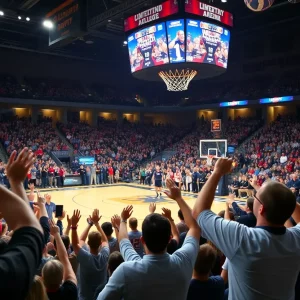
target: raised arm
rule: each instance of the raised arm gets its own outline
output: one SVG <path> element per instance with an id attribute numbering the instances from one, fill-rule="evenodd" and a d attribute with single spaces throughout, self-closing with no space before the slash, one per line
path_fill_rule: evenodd
<path id="1" fill-rule="evenodd" d="M 168 197 L 176 201 L 179 207 L 183 214 L 184 218 L 186 224 L 189 229 L 187 236 L 192 236 L 199 241 L 200 237 L 200 229 L 195 219 L 193 218 L 192 213 L 190 208 L 184 200 L 181 195 L 181 191 L 176 185 L 174 181 L 170 179 L 168 179 L 166 183 L 169 190 L 165 192 Z"/>
<path id="2" fill-rule="evenodd" d="M 224 219 L 230 221 L 231 219 L 230 218 L 230 214 L 229 205 L 230 205 L 227 201 L 226 203 L 224 217 Z"/>
<path id="3" fill-rule="evenodd" d="M 253 174 L 252 179 L 249 179 L 248 182 L 255 190 L 256 191 L 258 191 L 260 187 L 257 180 L 257 176 L 255 174 L 254 176 Z"/>
<path id="4" fill-rule="evenodd" d="M 119 240 L 119 232 L 120 228 L 121 220 L 120 216 L 116 215 L 114 215 L 113 217 L 112 215 L 111 222 L 113 227 L 115 231 L 116 238 Z"/>
<path id="5" fill-rule="evenodd" d="M 90 216 L 87 220 L 87 225 L 86 227 L 80 236 L 79 241 L 79 242 L 81 246 L 85 244 L 86 239 L 89 233 L 89 232 L 93 225 L 93 223 L 90 218 Z"/>
<path id="6" fill-rule="evenodd" d="M 72 221 L 70 217 L 69 219 L 69 215 L 67 215 L 67 227 L 65 228 L 64 235 L 69 236 L 69 233 L 72 225 Z"/>
<path id="7" fill-rule="evenodd" d="M 63 266 L 63 280 L 66 281 L 70 281 L 77 285 L 77 279 L 70 262 L 68 256 L 66 249 L 63 243 L 60 235 L 60 231 L 59 227 L 54 224 L 53 220 L 49 220 L 50 230 L 51 235 L 53 236 L 56 242 L 56 248 L 59 259 Z"/>
<path id="8" fill-rule="evenodd" d="M 232 167 L 232 159 L 224 158 L 219 158 L 215 166 L 214 171 L 207 181 L 198 195 L 197 199 L 194 205 L 193 212 L 193 216 L 196 220 L 197 219 L 200 213 L 205 210 L 210 210 L 214 199 L 216 189 L 220 180 L 222 176 L 230 172 Z"/>
<path id="9" fill-rule="evenodd" d="M 13 151 L 8 161 L 6 169 L 7 176 L 9 180 L 11 187 L 12 192 L 19 196 L 21 198 L 27 203 L 29 202 L 23 184 L 28 172 L 34 161 L 34 154 L 25 147 L 20 153 L 16 159 L 17 153 L 16 149 Z"/>
<path id="10" fill-rule="evenodd" d="M 174 220 L 171 215 L 171 210 L 170 210 L 166 208 L 162 208 L 163 213 L 161 214 L 169 220 L 171 227 L 172 235 L 174 240 L 176 240 L 177 244 L 179 244 L 179 240 L 180 240 L 179 236 L 179 232 L 174 222 Z"/>
<path id="11" fill-rule="evenodd" d="M 0 260 L 0 277 L 1 275 L 0 289 L 2 295 L 10 295 L 10 299 L 25 299 L 31 287 L 33 278 L 42 258 L 42 252 L 44 245 L 43 231 L 38 221 L 29 205 L 22 199 L 5 188 L 0 185 L 0 210 L 2 213 L 9 226 L 14 232 L 5 252 L 1 253 Z M 17 289 L 15 285 L 17 279 L 19 283 Z"/>
<path id="12" fill-rule="evenodd" d="M 107 236 L 106 235 L 99 224 L 99 222 L 102 216 L 100 216 L 99 211 L 98 209 L 94 209 L 94 210 L 91 217 L 90 215 L 90 218 L 93 223 L 96 227 L 98 231 L 99 231 L 101 235 L 102 244 L 103 248 L 105 246 L 109 247 L 108 240 Z"/>
<path id="13" fill-rule="evenodd" d="M 131 216 L 133 212 L 133 207 L 132 205 L 130 206 L 126 206 L 128 207 L 124 208 L 121 214 L 121 218 L 120 229 L 118 237 L 119 244 L 120 243 L 122 239 L 128 239 L 127 225 L 127 221 Z"/>
<path id="14" fill-rule="evenodd" d="M 300 204 L 296 203 L 296 205 L 293 215 L 292 213 L 292 217 L 297 224 L 300 223 Z"/>
<path id="15" fill-rule="evenodd" d="M 72 232 L 72 246 L 74 251 L 76 255 L 78 254 L 81 248 L 81 245 L 80 247 L 77 231 L 78 223 L 81 217 L 80 212 L 79 210 L 74 210 L 73 215 L 71 219 L 72 224 L 71 228 Z"/>

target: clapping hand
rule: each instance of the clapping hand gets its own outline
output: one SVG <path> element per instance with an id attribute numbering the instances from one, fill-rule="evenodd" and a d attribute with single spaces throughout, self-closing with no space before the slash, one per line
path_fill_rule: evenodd
<path id="1" fill-rule="evenodd" d="M 118 228 L 119 229 L 121 221 L 121 220 L 120 216 L 116 215 L 114 215 L 113 217 L 112 215 L 111 221 L 112 225 L 114 228 Z"/>
<path id="2" fill-rule="evenodd" d="M 219 158 L 216 163 L 214 169 L 214 173 L 217 173 L 221 175 L 222 176 L 231 172 L 232 168 L 232 164 L 233 160 L 230 158 Z"/>
<path id="3" fill-rule="evenodd" d="M 68 226 L 66 227 L 70 228 L 72 225 L 72 218 L 69 217 L 69 215 L 67 215 L 67 220 Z"/>
<path id="4" fill-rule="evenodd" d="M 40 191 L 37 191 L 37 197 L 38 195 L 37 200 L 37 205 L 40 206 L 44 204 L 45 204 L 45 198 L 41 196 Z"/>
<path id="5" fill-rule="evenodd" d="M 39 191 L 37 191 L 37 202 L 34 202 L 33 205 L 34 209 L 34 213 L 35 213 L 37 217 L 40 211 L 40 208 L 45 204 L 45 200 L 41 195 Z"/>
<path id="6" fill-rule="evenodd" d="M 232 194 L 229 194 L 227 200 L 226 198 L 226 202 L 229 206 L 230 204 L 231 206 L 234 201 L 234 194 L 230 193 Z"/>
<path id="7" fill-rule="evenodd" d="M 173 221 L 173 220 L 171 216 L 171 210 L 170 210 L 166 208 L 162 208 L 163 214 L 162 212 L 162 216 L 163 216 L 169 220 L 169 221 Z"/>
<path id="8" fill-rule="evenodd" d="M 170 198 L 176 201 L 180 200 L 182 198 L 181 195 L 181 190 L 179 188 L 172 179 L 170 179 L 170 178 L 166 180 L 166 184 L 169 190 L 164 191 L 165 194 Z"/>
<path id="9" fill-rule="evenodd" d="M 81 217 L 80 212 L 79 210 L 74 210 L 73 215 L 71 219 L 71 223 L 73 227 L 76 227 L 77 226 L 79 221 Z"/>
<path id="10" fill-rule="evenodd" d="M 149 211 L 151 214 L 155 212 L 156 208 L 156 204 L 154 203 L 150 203 L 149 207 Z"/>
<path id="11" fill-rule="evenodd" d="M 94 224 L 100 223 L 99 222 L 102 216 L 100 216 L 99 211 L 99 209 L 94 209 L 91 217 L 90 215 L 89 217 L 93 223 Z"/>
<path id="12" fill-rule="evenodd" d="M 6 172 L 8 179 L 9 177 L 10 182 L 22 183 L 25 179 L 34 161 L 35 160 L 34 155 L 31 150 L 28 150 L 28 148 L 24 148 L 20 153 L 16 159 L 17 153 L 16 149 L 13 151 L 8 161 L 8 163 L 6 167 Z"/>
<path id="13" fill-rule="evenodd" d="M 255 175 L 253 175 L 251 179 L 248 180 L 248 181 L 253 188 L 257 191 L 259 188 L 260 187 L 257 180 L 257 176 Z"/>
<path id="14" fill-rule="evenodd" d="M 54 221 L 49 219 L 48 221 L 49 223 L 50 229 L 50 233 L 52 236 L 56 236 L 55 235 L 60 233 L 59 227 L 56 225 L 54 224 L 56 223 L 52 222 Z"/>
<path id="15" fill-rule="evenodd" d="M 127 221 L 131 216 L 133 212 L 133 206 L 131 205 L 129 206 L 128 206 L 125 208 L 123 210 L 121 214 L 121 218 L 122 220 Z"/>

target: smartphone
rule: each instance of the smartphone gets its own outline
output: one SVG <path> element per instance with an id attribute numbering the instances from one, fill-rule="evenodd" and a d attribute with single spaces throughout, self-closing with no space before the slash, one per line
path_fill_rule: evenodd
<path id="1" fill-rule="evenodd" d="M 62 216 L 63 214 L 63 205 L 56 205 L 56 209 L 55 216 L 57 218 Z"/>

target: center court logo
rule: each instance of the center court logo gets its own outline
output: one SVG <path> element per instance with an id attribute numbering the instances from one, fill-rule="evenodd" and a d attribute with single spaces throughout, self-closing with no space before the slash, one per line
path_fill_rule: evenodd
<path id="1" fill-rule="evenodd" d="M 109 200 L 123 203 L 130 204 L 145 204 L 153 202 L 168 203 L 174 203 L 174 201 L 165 196 L 160 197 L 156 198 L 155 195 L 151 196 L 147 195 L 143 196 L 130 196 L 122 198 L 123 197 L 113 198 L 109 198 Z"/>

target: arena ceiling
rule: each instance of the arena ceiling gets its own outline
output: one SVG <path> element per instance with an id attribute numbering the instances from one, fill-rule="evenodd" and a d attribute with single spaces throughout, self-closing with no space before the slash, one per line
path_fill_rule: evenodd
<path id="1" fill-rule="evenodd" d="M 64 0 L 1 0 L 0 5 L 0 10 L 5 10 L 5 15 L 0 18 L 0 47 L 8 48 L 21 49 L 28 51 L 50 52 L 56 55 L 67 56 L 99 61 L 104 60 L 120 61 L 127 57 L 127 49 L 121 45 L 125 38 L 123 30 L 123 22 L 124 18 L 141 10 L 161 2 L 160 0 L 140 0 L 138 5 L 130 11 L 125 12 L 111 19 L 110 22 L 103 23 L 65 47 L 53 48 L 48 48 L 48 32 L 42 26 L 42 22 L 46 13 L 61 4 Z M 255 13 L 246 8 L 243 0 L 228 0 L 227 4 L 222 3 L 218 0 L 211 1 L 207 0 L 203 0 L 203 2 L 209 2 L 216 6 L 221 6 L 223 9 L 231 11 L 234 15 L 234 20 L 233 39 L 237 41 L 241 38 L 247 38 L 248 35 L 254 34 L 263 38 L 262 34 L 273 31 L 290 29 L 299 27 L 300 19 L 300 4 L 292 4 L 285 0 L 276 0 L 271 9 L 261 13 Z M 119 5 L 122 5 L 124 0 L 88 0 L 88 18 L 92 18 Z M 26 21 L 26 17 L 30 17 L 30 22 Z M 19 15 L 23 18 L 21 20 L 17 19 Z"/>

